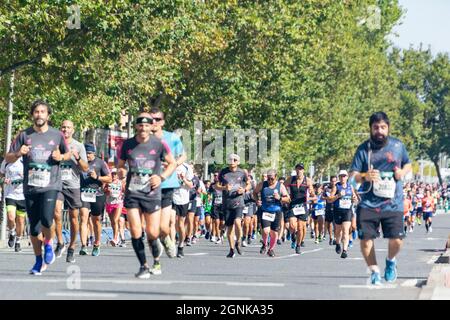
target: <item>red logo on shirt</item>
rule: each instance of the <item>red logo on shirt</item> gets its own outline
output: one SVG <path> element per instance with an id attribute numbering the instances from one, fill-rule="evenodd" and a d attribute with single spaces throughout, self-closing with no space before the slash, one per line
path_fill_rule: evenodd
<path id="1" fill-rule="evenodd" d="M 387 159 L 387 162 L 390 163 L 395 162 L 392 152 L 386 152 L 385 155 Z"/>
<path id="2" fill-rule="evenodd" d="M 47 144 L 51 145 L 55 145 L 55 142 L 53 140 L 49 140 L 51 141 Z"/>
<path id="3" fill-rule="evenodd" d="M 156 151 L 152 149 L 153 150 L 150 150 L 149 154 L 151 155 L 155 155 L 156 153 Z"/>

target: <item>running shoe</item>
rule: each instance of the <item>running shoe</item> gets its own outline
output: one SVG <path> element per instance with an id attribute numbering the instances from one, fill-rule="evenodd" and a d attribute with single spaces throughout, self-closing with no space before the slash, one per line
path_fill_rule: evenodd
<path id="1" fill-rule="evenodd" d="M 176 248 L 175 244 L 171 239 L 169 236 L 166 236 L 164 240 L 163 239 L 162 244 L 166 253 L 169 258 L 174 258 L 176 254 Z"/>
<path id="2" fill-rule="evenodd" d="M 74 253 L 74 249 L 69 248 L 67 251 L 67 255 L 66 260 L 67 263 L 75 263 Z"/>
<path id="3" fill-rule="evenodd" d="M 230 258 L 234 258 L 235 256 L 234 250 L 232 249 L 230 249 L 229 254 L 225 257 Z"/>
<path id="4" fill-rule="evenodd" d="M 371 275 L 369 280 L 372 285 L 377 285 L 377 286 L 381 285 L 381 277 L 379 272 L 372 271 Z"/>
<path id="5" fill-rule="evenodd" d="M 295 238 L 292 238 L 291 244 L 291 248 L 294 249 L 295 249 L 296 245 L 296 243 Z"/>
<path id="6" fill-rule="evenodd" d="M 278 239 L 277 241 L 277 245 L 281 245 L 282 243 L 281 239 Z"/>
<path id="7" fill-rule="evenodd" d="M 92 256 L 99 256 L 100 252 L 100 248 L 101 247 L 97 246 L 94 245 L 92 252 Z"/>
<path id="8" fill-rule="evenodd" d="M 150 273 L 154 275 L 161 275 L 162 273 L 161 266 L 159 262 L 155 262 L 150 270 Z"/>
<path id="9" fill-rule="evenodd" d="M 248 236 L 247 241 L 248 244 L 250 245 L 252 241 L 252 237 L 250 236 Z"/>
<path id="10" fill-rule="evenodd" d="M 64 244 L 58 243 L 57 244 L 54 252 L 56 257 L 56 258 L 60 258 L 65 250 L 66 249 Z"/>
<path id="11" fill-rule="evenodd" d="M 260 249 L 260 254 L 265 254 L 267 250 L 267 249 L 266 245 L 262 245 L 262 247 Z"/>
<path id="12" fill-rule="evenodd" d="M 30 274 L 33 275 L 41 275 L 43 270 L 42 269 L 43 264 L 43 260 L 41 256 L 36 256 L 36 261 L 34 265 L 30 271 Z"/>
<path id="13" fill-rule="evenodd" d="M 15 252 L 21 252 L 21 248 L 20 241 L 16 241 L 15 246 Z"/>
<path id="14" fill-rule="evenodd" d="M 12 232 L 11 230 L 9 235 L 8 242 L 8 246 L 9 248 L 13 248 L 15 247 L 16 239 L 16 233 L 14 229 Z"/>
<path id="15" fill-rule="evenodd" d="M 177 256 L 179 258 L 184 258 L 183 247 L 178 247 Z"/>
<path id="16" fill-rule="evenodd" d="M 342 258 L 344 259 L 348 257 L 347 251 L 345 250 L 343 250 L 341 255 L 341 259 Z"/>
<path id="17" fill-rule="evenodd" d="M 300 245 L 301 247 L 305 247 L 305 243 L 303 240 Z"/>
<path id="18" fill-rule="evenodd" d="M 54 262 L 56 258 L 54 253 L 53 248 L 51 244 L 46 244 L 44 247 L 44 260 L 45 264 L 49 265 L 53 263 L 55 263 Z"/>
<path id="19" fill-rule="evenodd" d="M 241 255 L 242 255 L 242 252 L 240 247 L 237 241 L 235 243 L 235 248 L 238 254 Z"/>
<path id="20" fill-rule="evenodd" d="M 341 254 L 342 250 L 340 244 L 336 244 L 336 246 L 335 250 L 337 254 Z"/>
<path id="21" fill-rule="evenodd" d="M 247 247 L 247 242 L 248 241 L 244 240 L 242 242 L 242 247 Z"/>
<path id="22" fill-rule="evenodd" d="M 88 255 L 88 252 L 86 246 L 82 246 L 80 250 L 79 255 Z"/>
<path id="23" fill-rule="evenodd" d="M 301 250 L 300 246 L 296 246 L 295 251 L 296 254 L 301 254 Z"/>
<path id="24" fill-rule="evenodd" d="M 269 255 L 267 256 L 274 257 L 275 255 L 275 254 L 273 250 L 271 249 L 269 249 L 267 253 Z"/>
<path id="25" fill-rule="evenodd" d="M 144 266 L 141 266 L 138 272 L 138 273 L 135 274 L 135 277 L 141 279 L 149 279 L 150 277 L 150 272 L 148 268 Z"/>
<path id="26" fill-rule="evenodd" d="M 387 282 L 394 282 L 397 278 L 397 272 L 396 261 L 391 261 L 387 259 L 386 260 L 386 265 L 384 277 Z"/>

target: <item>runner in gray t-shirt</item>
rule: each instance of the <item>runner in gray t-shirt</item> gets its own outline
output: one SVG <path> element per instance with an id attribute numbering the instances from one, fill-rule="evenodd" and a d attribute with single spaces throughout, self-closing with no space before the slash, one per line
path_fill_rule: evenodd
<path id="1" fill-rule="evenodd" d="M 84 145 L 73 138 L 74 130 L 74 126 L 73 122 L 69 120 L 62 121 L 61 130 L 72 153 L 72 157 L 67 161 L 60 162 L 62 183 L 62 191 L 58 193 L 58 198 L 55 209 L 55 218 L 56 234 L 58 241 L 55 251 L 56 258 L 61 257 L 65 249 L 62 231 L 62 215 L 63 203 L 69 211 L 70 221 L 70 242 L 66 260 L 68 263 L 75 263 L 74 255 L 75 243 L 79 228 L 78 217 L 81 206 L 80 181 L 80 176 L 82 172 L 87 172 L 88 166 L 86 152 Z"/>
<path id="2" fill-rule="evenodd" d="M 62 189 L 60 162 L 70 159 L 71 154 L 63 136 L 58 130 L 48 126 L 48 119 L 52 110 L 46 102 L 38 100 L 32 104 L 31 109 L 34 125 L 20 133 L 12 144 L 9 152 L 5 158 L 6 162 L 13 163 L 22 156 L 24 165 L 24 192 L 30 225 L 31 240 L 36 258 L 36 263 L 29 272 L 34 275 L 40 275 L 43 270 L 43 264 L 53 264 L 55 257 L 52 246 L 52 240 L 53 236 L 51 228 L 53 223 L 55 205 L 58 192 Z M 42 246 L 41 225 L 44 237 L 45 251 L 43 260 L 42 256 Z"/>

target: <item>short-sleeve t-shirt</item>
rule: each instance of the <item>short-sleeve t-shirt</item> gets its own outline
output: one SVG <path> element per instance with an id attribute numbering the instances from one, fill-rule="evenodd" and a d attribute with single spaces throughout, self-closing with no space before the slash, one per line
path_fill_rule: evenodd
<path id="1" fill-rule="evenodd" d="M 81 177 L 81 192 L 95 192 L 97 196 L 104 196 L 103 184 L 100 180 L 91 178 L 89 175 L 89 172 L 95 171 L 97 178 L 103 176 L 109 176 L 110 172 L 109 168 L 106 162 L 96 157 L 93 161 L 88 162 L 89 168 L 87 172 L 82 172 Z"/>
<path id="2" fill-rule="evenodd" d="M 182 155 L 184 151 L 183 145 L 180 138 L 177 134 L 163 130 L 163 140 L 168 146 L 175 159 Z M 162 182 L 161 187 L 162 189 L 171 188 L 179 188 L 180 184 L 177 177 L 175 170 L 166 180 Z"/>
<path id="3" fill-rule="evenodd" d="M 232 187 L 231 191 L 223 190 L 223 202 L 226 208 L 235 209 L 233 208 L 244 207 L 244 194 L 240 195 L 236 192 L 240 187 L 245 188 L 247 183 L 248 177 L 245 171 L 239 168 L 234 172 L 229 169 L 230 168 L 226 168 L 221 170 L 219 174 L 219 181 L 222 186 L 231 185 Z"/>
<path id="4" fill-rule="evenodd" d="M 190 188 L 182 182 L 181 183 L 181 187 L 176 189 L 173 194 L 173 200 L 174 204 L 179 205 L 184 205 L 189 203 L 190 199 Z M 184 163 L 180 165 L 179 165 L 176 170 L 176 174 L 184 175 L 185 177 L 188 181 L 192 181 L 192 180 L 194 176 L 193 172 L 191 168 L 188 164 Z"/>
<path id="5" fill-rule="evenodd" d="M 62 181 L 63 185 L 63 189 L 79 189 L 81 185 L 80 184 L 81 179 L 80 175 L 82 171 L 73 155 L 70 160 L 61 162 L 60 164 L 61 168 Z M 81 160 L 87 162 L 87 157 L 84 145 L 74 139 L 68 144 L 70 149 L 71 150 L 76 150 L 78 153 Z"/>
<path id="6" fill-rule="evenodd" d="M 19 158 L 15 163 L 9 164 L 3 161 L 0 169 L 0 173 L 4 174 L 6 179 L 10 181 L 6 184 L 5 182 L 5 191 L 4 189 L 5 198 L 16 200 L 23 200 L 25 199 L 23 191 L 23 159 Z"/>
<path id="7" fill-rule="evenodd" d="M 62 134 L 59 130 L 49 126 L 47 132 L 37 132 L 31 127 L 19 133 L 11 145 L 10 152 L 17 153 L 23 145 L 27 145 L 31 146 L 31 150 L 27 155 L 23 156 L 24 174 L 24 183 L 23 187 L 25 195 L 31 194 L 42 193 L 52 190 L 61 191 L 62 185 L 60 165 L 58 161 L 53 160 L 52 155 L 53 151 L 59 146 L 61 154 L 67 153 L 69 149 Z"/>
<path id="8" fill-rule="evenodd" d="M 161 185 L 152 190 L 150 186 L 150 177 L 153 175 L 161 175 L 161 159 L 164 159 L 166 155 L 171 153 L 169 147 L 163 140 L 151 135 L 146 143 L 139 143 L 135 137 L 126 140 L 123 145 L 121 151 L 120 159 L 128 162 L 129 168 L 127 175 L 126 190 L 125 196 L 146 200 L 161 200 Z"/>
<path id="9" fill-rule="evenodd" d="M 372 149 L 372 152 L 370 161 L 373 168 L 380 171 L 380 175 L 385 174 L 392 174 L 395 167 L 402 167 L 410 162 L 410 160 L 406 149 L 403 143 L 399 140 L 393 137 L 388 137 L 388 141 L 384 147 L 377 149 Z M 388 211 L 403 212 L 403 183 L 401 180 L 396 182 L 395 193 L 394 198 L 391 199 L 378 197 L 373 192 L 373 186 L 368 193 L 362 193 L 359 205 L 363 208 L 381 209 L 383 211 Z M 367 172 L 369 168 L 368 158 L 369 146 L 369 142 L 368 140 L 359 146 L 355 154 L 351 167 L 351 171 L 363 172 Z M 370 182 L 364 182 L 362 186 L 362 190 L 368 190 L 370 186 Z"/>

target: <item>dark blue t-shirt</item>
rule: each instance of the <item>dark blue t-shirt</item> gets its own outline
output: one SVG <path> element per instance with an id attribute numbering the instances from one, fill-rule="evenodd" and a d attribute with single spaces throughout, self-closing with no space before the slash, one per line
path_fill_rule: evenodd
<path id="1" fill-rule="evenodd" d="M 374 169 L 378 170 L 382 173 L 393 173 L 394 167 L 404 168 L 402 167 L 410 162 L 405 146 L 401 141 L 393 137 L 388 137 L 387 145 L 379 149 L 372 149 L 371 159 L 370 161 Z M 403 181 L 396 181 L 396 187 L 394 199 L 382 198 L 374 195 L 373 188 L 367 193 L 361 195 L 361 201 L 359 205 L 364 208 L 379 208 L 383 211 L 392 211 L 403 212 Z M 366 141 L 359 146 L 355 154 L 350 171 L 367 172 L 369 168 L 368 160 L 369 142 Z M 370 186 L 370 182 L 364 182 L 361 188 L 365 191 L 368 190 Z"/>

